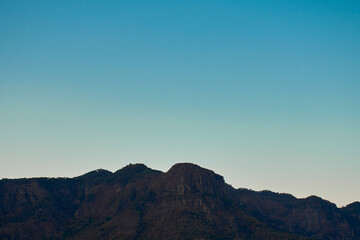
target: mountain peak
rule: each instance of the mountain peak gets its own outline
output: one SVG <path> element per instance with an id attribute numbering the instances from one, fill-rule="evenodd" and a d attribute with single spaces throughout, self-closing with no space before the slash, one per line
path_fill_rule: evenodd
<path id="1" fill-rule="evenodd" d="M 128 170 L 133 169 L 131 170 L 141 171 L 149 168 L 144 164 L 140 163 L 134 163 L 136 164 L 131 163 L 127 165 L 126 166 L 119 170 L 118 171 Z"/>
<path id="2" fill-rule="evenodd" d="M 202 174 L 217 175 L 222 177 L 211 170 L 204 168 L 192 163 L 177 163 L 171 167 L 167 173 L 188 174 Z"/>
<path id="3" fill-rule="evenodd" d="M 201 167 L 195 164 L 189 163 L 178 163 L 171 167 L 168 172 L 165 173 L 163 177 L 166 183 L 166 187 L 171 191 L 178 192 L 179 189 L 183 189 L 178 193 L 183 194 L 193 192 L 197 192 L 210 194 L 221 193 L 223 189 L 225 183 L 223 177 L 217 174 L 210 170 Z"/>
<path id="4" fill-rule="evenodd" d="M 154 174 L 161 173 L 161 172 L 147 167 L 145 164 L 137 163 L 135 164 L 130 164 L 117 171 L 114 173 L 116 181 L 118 181 L 121 183 L 126 184 L 130 181 L 138 179 L 143 177 L 149 174 Z"/>
<path id="5" fill-rule="evenodd" d="M 360 208 L 360 202 L 359 201 L 355 201 L 355 202 L 349 204 L 345 207 L 355 207 Z"/>
<path id="6" fill-rule="evenodd" d="M 205 169 L 196 164 L 188 162 L 184 162 L 182 163 L 178 163 L 174 164 L 171 168 L 198 168 Z"/>
<path id="7" fill-rule="evenodd" d="M 104 169 L 98 169 L 94 170 L 79 176 L 78 178 L 94 178 L 105 177 L 109 176 L 113 174 L 112 172 Z"/>
<path id="8" fill-rule="evenodd" d="M 217 174 L 211 170 L 204 168 L 201 167 L 195 164 L 189 163 L 179 163 L 174 165 L 173 165 L 166 174 L 173 177 L 174 178 L 178 177 L 183 178 L 188 178 L 192 177 L 193 178 L 197 178 L 200 176 L 213 178 L 215 180 L 224 183 L 224 181 L 223 177 Z"/>
<path id="9" fill-rule="evenodd" d="M 347 206 L 342 208 L 343 210 L 344 211 L 351 215 L 360 220 L 360 202 L 358 201 L 352 203 L 347 205 Z"/>

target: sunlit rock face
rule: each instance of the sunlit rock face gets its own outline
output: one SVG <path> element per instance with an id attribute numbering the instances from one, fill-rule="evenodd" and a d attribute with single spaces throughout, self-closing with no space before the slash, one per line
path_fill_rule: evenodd
<path id="1" fill-rule="evenodd" d="M 356 202 L 339 209 L 334 204 L 315 196 L 304 199 L 298 199 L 288 194 L 280 194 L 267 191 L 257 192 L 245 189 L 235 189 L 225 183 L 223 177 L 211 171 L 190 163 L 175 164 L 167 173 L 153 170 L 142 164 L 131 164 L 113 173 L 102 169 L 96 170 L 75 178 L 45 178 L 0 180 L 0 240 L 35 239 L 177 239 L 240 239 L 279 240 L 283 239 L 348 240 L 360 240 L 360 203 Z"/>

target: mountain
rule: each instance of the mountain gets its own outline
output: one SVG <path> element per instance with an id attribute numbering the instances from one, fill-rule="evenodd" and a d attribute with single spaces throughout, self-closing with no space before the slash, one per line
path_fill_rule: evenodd
<path id="1" fill-rule="evenodd" d="M 280 194 L 268 191 L 257 192 L 245 189 L 236 189 L 225 183 L 223 177 L 210 170 L 188 163 L 175 164 L 167 173 L 151 169 L 142 164 L 131 164 L 113 173 L 102 169 L 96 170 L 75 178 L 54 178 L 4 179 L 0 181 L 0 240 L 59 239 L 57 240 L 128 239 L 204 239 L 299 240 L 313 239 L 318 240 L 360 240 L 360 203 L 356 202 L 342 208 L 337 208 L 335 204 L 314 196 L 303 199 L 298 199 L 288 194 Z"/>

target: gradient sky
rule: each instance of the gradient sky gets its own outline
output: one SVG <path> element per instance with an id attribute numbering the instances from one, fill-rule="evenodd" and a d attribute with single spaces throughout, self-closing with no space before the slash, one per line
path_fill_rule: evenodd
<path id="1" fill-rule="evenodd" d="M 40 176 L 75 176 L 99 168 L 115 171 L 130 163 L 142 162 L 152 168 L 166 171 L 176 162 L 192 162 L 220 173 L 231 186 L 290 193 L 299 198 L 315 194 L 341 206 L 360 199 L 360 1 L 309 1 L 154 1 L 29 1 L 1 0 L 0 8 L 0 178 L 10 178 Z"/>

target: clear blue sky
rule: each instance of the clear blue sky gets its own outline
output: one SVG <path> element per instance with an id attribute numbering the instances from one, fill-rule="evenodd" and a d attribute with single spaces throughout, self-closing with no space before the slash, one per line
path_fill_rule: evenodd
<path id="1" fill-rule="evenodd" d="M 0 7 L 0 178 L 40 176 L 74 176 L 98 168 L 116 170 L 130 163 L 141 162 L 153 168 L 167 171 L 175 162 L 192 162 L 213 170 L 224 176 L 226 181 L 236 187 L 245 187 L 257 190 L 268 189 L 279 192 L 288 192 L 300 197 L 316 194 L 341 206 L 360 199 L 360 5 L 359 1 L 164 1 L 28 1 L 2 0 Z"/>

